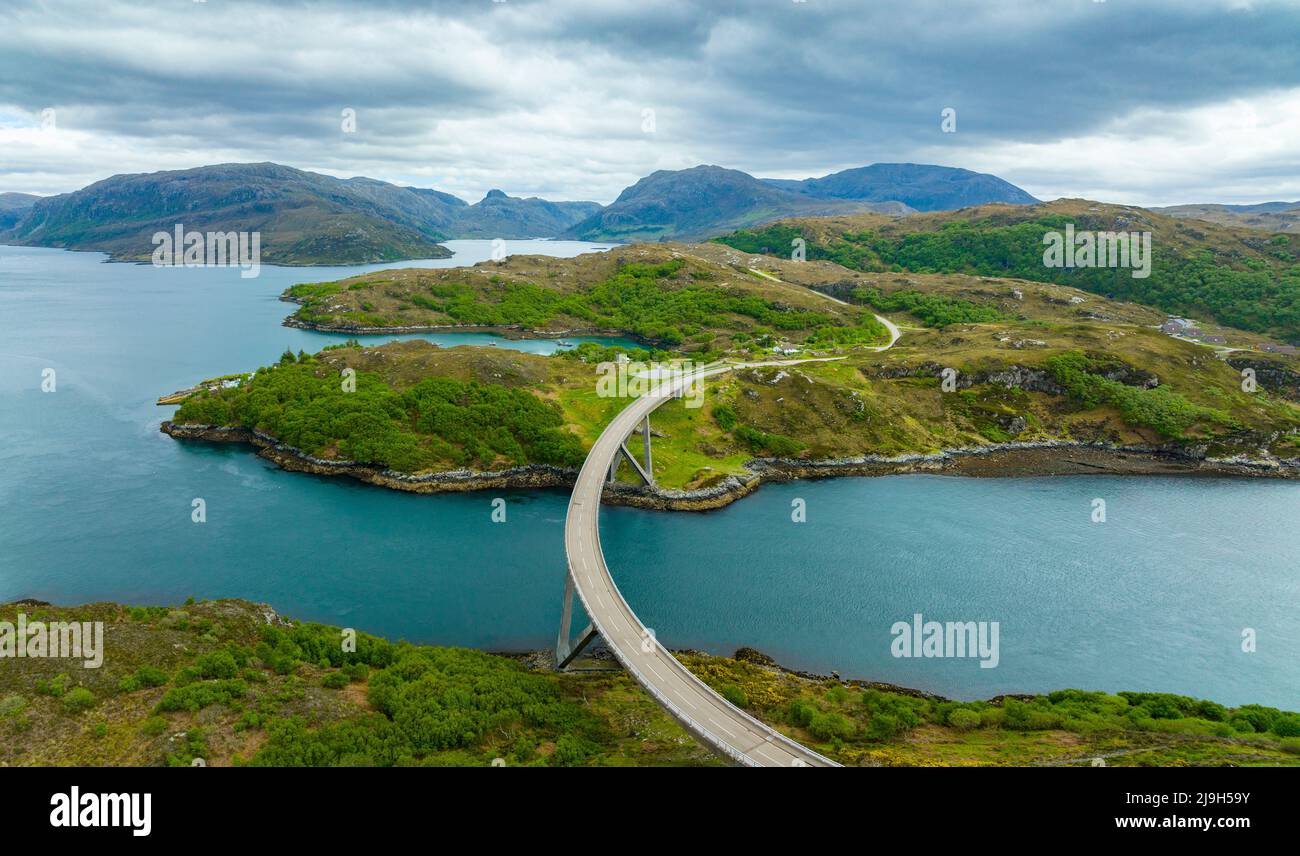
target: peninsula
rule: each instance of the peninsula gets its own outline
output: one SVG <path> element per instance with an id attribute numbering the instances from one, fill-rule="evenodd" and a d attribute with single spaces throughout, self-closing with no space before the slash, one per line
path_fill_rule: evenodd
<path id="1" fill-rule="evenodd" d="M 787 364 L 744 368 L 710 379 L 699 408 L 672 401 L 654 414 L 654 488 L 637 485 L 632 474 L 608 489 L 610 501 L 669 508 L 710 509 L 744 495 L 765 479 L 932 470 L 991 475 L 1096 472 L 1187 472 L 1289 476 L 1300 474 L 1300 369 L 1294 356 L 1259 349 L 1270 342 L 1260 334 L 1223 327 L 1232 344 L 1217 348 L 1165 332 L 1166 312 L 1055 283 L 985 276 L 856 270 L 828 261 L 794 261 L 711 243 L 634 245 L 568 259 L 524 255 L 467 268 L 383 271 L 340 281 L 293 286 L 283 296 L 301 305 L 286 324 L 355 334 L 491 328 L 520 336 L 561 336 L 600 331 L 639 340 L 639 349 L 585 345 L 546 358 L 502 349 L 442 348 L 420 341 L 330 347 L 314 355 L 286 353 L 279 363 L 241 377 L 200 384 L 162 429 L 178 438 L 249 442 L 286 468 L 348 475 L 392 488 L 423 492 L 569 484 L 592 441 L 626 401 L 600 394 L 601 365 L 779 361 Z M 355 392 L 340 382 L 354 372 Z"/>

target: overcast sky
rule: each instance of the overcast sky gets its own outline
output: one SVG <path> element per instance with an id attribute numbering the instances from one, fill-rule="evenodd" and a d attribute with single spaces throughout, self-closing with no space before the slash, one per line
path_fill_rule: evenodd
<path id="1" fill-rule="evenodd" d="M 1074 196 L 1146 205 L 1300 199 L 1300 4 L 1294 0 L 788 0 L 466 0 L 350 3 L 106 0 L 4 0 L 0 7 L 0 191 L 65 192 L 114 174 L 263 159 L 344 177 L 358 175 L 450 191 L 473 202 L 497 186 L 511 194 L 610 202 L 627 184 L 652 171 L 713 162 L 766 177 L 801 178 L 886 160 L 934 163 L 992 172 L 1043 198 Z M 941 131 L 943 109 L 956 110 L 956 133 Z M 342 130 L 345 108 L 356 111 L 356 132 Z"/>

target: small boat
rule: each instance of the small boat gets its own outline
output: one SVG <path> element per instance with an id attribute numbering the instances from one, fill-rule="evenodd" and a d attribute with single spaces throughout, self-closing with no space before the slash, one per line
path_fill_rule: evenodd
<path id="1" fill-rule="evenodd" d="M 565 340 L 558 340 L 556 344 L 560 347 L 573 347 L 573 343 Z"/>

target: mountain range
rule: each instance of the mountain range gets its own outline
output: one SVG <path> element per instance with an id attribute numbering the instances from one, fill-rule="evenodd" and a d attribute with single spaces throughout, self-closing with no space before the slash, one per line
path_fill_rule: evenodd
<path id="1" fill-rule="evenodd" d="M 158 231 L 171 232 L 177 223 L 196 231 L 260 231 L 263 262 L 274 264 L 339 264 L 448 256 L 439 242 L 458 236 L 517 238 L 552 235 L 600 207 L 595 203 L 517 199 L 495 190 L 474 206 L 451 194 L 424 188 L 404 187 L 364 177 L 341 179 L 271 163 L 217 165 L 186 170 L 114 176 L 75 192 L 35 200 L 0 237 L 12 243 L 104 251 L 121 260 L 147 259 L 153 251 L 151 236 Z"/>
<path id="2" fill-rule="evenodd" d="M 175 230 L 260 232 L 262 261 L 271 264 L 345 264 L 447 256 L 440 242 L 457 238 L 567 238 L 597 241 L 698 240 L 788 217 L 876 212 L 895 216 L 995 202 L 1027 204 L 1037 201 L 1022 190 L 994 176 L 954 168 L 913 164 L 878 164 L 802 181 L 759 179 L 741 171 L 710 165 L 652 173 L 624 190 L 611 205 L 513 197 L 494 189 L 475 205 L 435 189 L 401 186 L 365 177 L 342 179 L 272 163 L 214 165 L 184 170 L 113 176 L 74 192 L 48 197 L 0 193 L 0 243 L 103 251 L 116 260 L 145 260 L 153 253 L 152 235 Z"/>
<path id="3" fill-rule="evenodd" d="M 712 165 L 703 165 L 683 170 L 654 172 L 624 190 L 612 204 L 570 228 L 564 236 L 580 240 L 611 241 L 697 240 L 788 216 L 811 216 L 870 211 L 903 215 L 913 210 L 900 202 L 875 202 L 853 199 L 825 199 L 776 187 L 743 172 Z"/>

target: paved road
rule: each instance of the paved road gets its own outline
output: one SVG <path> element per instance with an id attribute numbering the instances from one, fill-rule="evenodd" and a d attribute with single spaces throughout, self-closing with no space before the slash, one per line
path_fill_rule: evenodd
<path id="1" fill-rule="evenodd" d="M 840 305 L 849 306 L 854 305 L 849 302 L 803 285 L 787 282 L 764 271 L 751 267 L 748 271 L 766 279 L 803 289 Z M 900 328 L 884 316 L 873 313 L 874 318 L 879 322 L 884 325 L 890 334 L 890 340 L 887 344 L 880 346 L 873 346 L 869 349 L 880 352 L 890 350 L 901 336 Z"/>
<path id="2" fill-rule="evenodd" d="M 569 571 L 588 617 L 624 667 L 660 704 L 700 740 L 745 766 L 840 766 L 770 728 L 723 699 L 680 664 L 648 631 L 623 599 L 607 567 L 599 539 L 599 514 L 601 495 L 611 463 L 620 446 L 642 420 L 668 398 L 645 396 L 637 399 L 617 415 L 595 443 L 580 472 L 567 510 L 565 542 Z M 731 370 L 732 365 L 708 367 L 673 384 L 670 393 L 692 381 Z M 753 365 L 782 365 L 790 362 L 749 363 Z"/>

